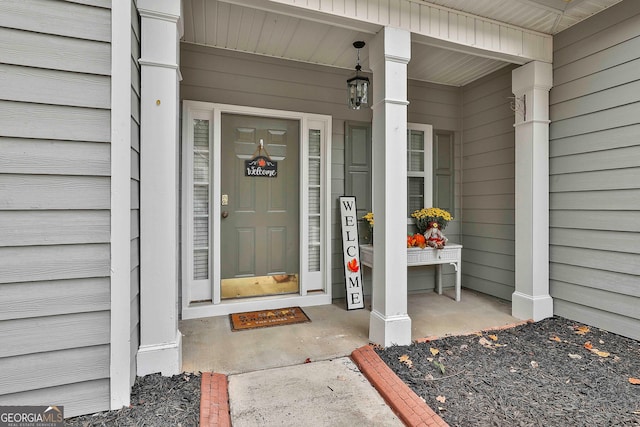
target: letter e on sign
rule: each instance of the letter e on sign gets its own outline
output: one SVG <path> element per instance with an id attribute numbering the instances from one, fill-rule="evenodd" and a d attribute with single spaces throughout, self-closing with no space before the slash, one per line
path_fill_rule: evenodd
<path id="1" fill-rule="evenodd" d="M 362 280 L 362 276 L 358 238 L 358 232 L 356 204 L 355 197 L 351 196 L 344 196 L 339 198 L 341 213 L 342 235 L 343 259 L 345 275 L 345 282 L 347 306 L 348 310 L 364 308 L 364 302 Z"/>

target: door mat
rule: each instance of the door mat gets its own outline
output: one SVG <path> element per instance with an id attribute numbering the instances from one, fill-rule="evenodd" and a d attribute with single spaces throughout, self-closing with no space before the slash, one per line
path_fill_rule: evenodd
<path id="1" fill-rule="evenodd" d="M 230 314 L 230 321 L 232 331 L 246 330 L 274 326 L 311 322 L 307 315 L 303 311 L 300 307 L 291 307 L 281 309 L 265 310 L 249 312 Z"/>

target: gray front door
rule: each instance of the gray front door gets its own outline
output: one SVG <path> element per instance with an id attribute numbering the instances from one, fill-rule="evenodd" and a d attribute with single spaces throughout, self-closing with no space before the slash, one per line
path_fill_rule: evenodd
<path id="1" fill-rule="evenodd" d="M 290 287 L 263 287 L 268 281 L 277 284 L 288 281 L 295 281 L 297 291 L 297 276 L 299 269 L 299 121 L 228 114 L 222 114 L 222 121 L 221 220 L 221 276 L 223 286 L 226 279 L 252 278 L 248 281 L 228 280 L 228 283 L 240 283 L 244 288 L 260 285 L 262 290 L 245 292 L 233 290 L 230 297 L 293 292 Z M 259 153 L 277 163 L 277 177 L 245 176 L 245 162 Z"/>

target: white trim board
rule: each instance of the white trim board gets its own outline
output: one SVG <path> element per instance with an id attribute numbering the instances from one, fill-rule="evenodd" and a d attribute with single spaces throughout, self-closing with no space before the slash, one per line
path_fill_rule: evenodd
<path id="1" fill-rule="evenodd" d="M 110 246 L 111 258 L 110 296 L 110 409 L 117 409 L 130 404 L 130 333 L 130 302 L 131 246 L 130 241 L 131 219 L 131 42 L 131 4 L 120 1 L 112 4 L 111 77 L 111 216 L 110 230 L 111 234 Z"/>

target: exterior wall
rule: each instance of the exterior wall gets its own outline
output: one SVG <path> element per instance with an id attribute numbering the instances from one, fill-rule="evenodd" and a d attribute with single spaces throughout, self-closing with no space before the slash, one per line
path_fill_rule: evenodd
<path id="1" fill-rule="evenodd" d="M 138 61 L 140 57 L 140 19 L 136 5 L 136 1 L 132 0 L 131 5 L 132 9 L 131 14 L 132 19 L 131 28 L 131 75 L 132 79 L 131 96 L 131 214 L 131 276 L 130 280 L 131 288 L 131 308 L 130 360 L 131 359 L 130 382 L 132 386 L 136 378 L 137 363 L 136 356 L 140 342 L 140 324 L 139 319 L 140 299 L 139 282 L 140 284 L 139 258 L 140 199 L 139 193 L 140 183 L 140 67 Z"/>
<path id="2" fill-rule="evenodd" d="M 109 1 L 66 1 L 21 0 L 0 2 L 0 112 L 0 300 L 0 370 L 4 379 L 0 383 L 0 405 L 64 405 L 66 417 L 110 408 L 110 130 L 111 14 Z"/>
<path id="3" fill-rule="evenodd" d="M 515 289 L 515 151 L 514 114 L 510 107 L 508 97 L 513 96 L 511 92 L 511 71 L 513 67 L 509 66 L 463 87 L 463 123 L 462 150 L 463 154 L 462 171 L 462 203 L 463 285 L 468 288 L 509 300 Z"/>
<path id="4" fill-rule="evenodd" d="M 554 42 L 554 85 L 550 95 L 550 288 L 555 314 L 586 323 L 640 340 L 640 177 L 640 2 L 627 0 L 557 35 Z"/>
<path id="5" fill-rule="evenodd" d="M 333 119 L 332 128 L 332 197 L 333 203 L 332 236 L 333 269 L 332 273 L 333 297 L 338 298 L 344 295 L 344 270 L 342 264 L 342 246 L 339 219 L 338 197 L 344 194 L 345 171 L 344 130 L 345 121 L 371 122 L 371 110 L 367 108 L 357 111 L 349 110 L 346 104 L 346 80 L 353 75 L 351 71 L 275 59 L 182 43 L 181 48 L 181 99 L 212 102 L 331 115 Z M 415 100 L 417 105 L 409 107 L 409 121 L 432 124 L 442 129 L 457 130 L 459 89 L 415 82 L 410 84 L 409 95 L 411 101 Z M 433 289 L 433 267 L 411 270 L 409 290 Z M 455 242 L 457 224 L 452 224 L 447 236 Z M 370 293 L 370 275 L 366 269 L 365 293 Z M 441 105 L 426 107 L 431 100 L 436 100 Z M 446 280 L 453 286 L 453 277 L 446 276 Z"/>
<path id="6" fill-rule="evenodd" d="M 440 85 L 417 81 L 408 81 L 408 98 L 410 102 L 408 109 L 408 122 L 417 123 L 432 124 L 435 133 L 439 131 L 449 131 L 454 133 L 454 208 L 451 213 L 455 219 L 446 226 L 445 234 L 451 243 L 461 243 L 460 227 L 461 209 L 460 187 L 461 183 L 461 99 L 461 89 L 457 87 Z M 408 272 L 408 291 L 432 290 L 435 286 L 435 266 L 430 266 L 410 268 Z M 443 275 L 443 287 L 453 287 L 455 283 L 455 269 L 451 266 L 446 264 L 441 266 Z M 415 226 L 409 225 L 408 232 L 412 233 L 416 231 Z"/>

